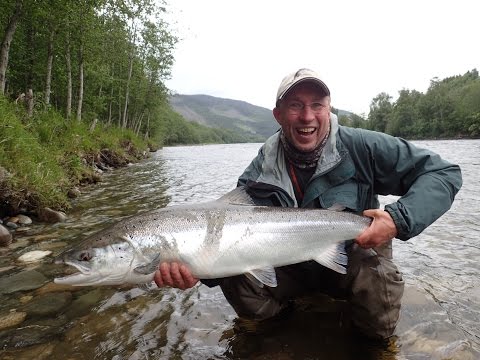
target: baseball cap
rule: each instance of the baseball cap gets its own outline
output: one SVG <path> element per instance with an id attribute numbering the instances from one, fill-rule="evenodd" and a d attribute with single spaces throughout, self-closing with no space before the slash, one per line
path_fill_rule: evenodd
<path id="1" fill-rule="evenodd" d="M 330 92 L 327 86 L 320 78 L 318 74 L 314 71 L 306 68 L 302 68 L 290 74 L 283 78 L 278 89 L 276 98 L 276 102 L 282 99 L 287 94 L 290 89 L 301 82 L 306 81 L 311 81 L 317 83 L 325 92 L 327 96 L 330 96 Z"/>

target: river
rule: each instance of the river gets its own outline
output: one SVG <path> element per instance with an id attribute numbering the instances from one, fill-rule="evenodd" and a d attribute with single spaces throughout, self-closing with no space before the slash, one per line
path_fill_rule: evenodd
<path id="1" fill-rule="evenodd" d="M 185 291 L 147 287 L 127 287 L 67 288 L 53 285 L 51 279 L 62 274 L 65 268 L 52 262 L 54 256 L 86 236 L 128 216 L 168 205 L 207 201 L 217 198 L 234 187 L 237 178 L 256 154 L 260 144 L 213 145 L 163 148 L 144 161 L 103 174 L 103 182 L 83 189 L 81 196 L 75 200 L 65 223 L 49 225 L 35 223 L 28 227 L 19 229 L 15 235 L 16 242 L 0 252 L 0 329 L 3 319 L 19 318 L 18 323 L 0 331 L 0 359 L 232 359 L 236 358 L 277 359 L 480 359 L 480 246 L 477 239 L 480 229 L 480 140 L 453 140 L 449 141 L 415 141 L 418 146 L 429 148 L 461 166 L 464 178 L 464 184 L 451 210 L 419 236 L 406 242 L 394 240 L 394 256 L 407 284 L 397 336 L 387 345 L 368 344 L 349 337 L 339 324 L 342 305 L 324 298 L 319 305 L 307 299 L 289 317 L 263 329 L 255 329 L 247 333 L 237 330 L 244 327 L 224 298 L 220 289 L 200 285 Z M 20 255 L 33 250 L 51 250 L 53 254 L 39 263 L 23 264 L 16 260 Z M 395 197 L 381 197 L 382 204 L 395 201 Z"/>

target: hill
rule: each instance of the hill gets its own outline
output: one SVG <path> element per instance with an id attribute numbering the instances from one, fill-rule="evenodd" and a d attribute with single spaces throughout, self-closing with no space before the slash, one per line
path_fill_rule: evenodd
<path id="1" fill-rule="evenodd" d="M 177 94 L 170 97 L 169 101 L 172 108 L 186 119 L 204 125 L 216 128 L 224 128 L 249 137 L 256 136 L 260 142 L 262 141 L 277 131 L 279 127 L 272 114 L 272 110 L 253 105 L 244 101 L 235 100 L 215 97 L 207 95 L 185 95 Z"/>

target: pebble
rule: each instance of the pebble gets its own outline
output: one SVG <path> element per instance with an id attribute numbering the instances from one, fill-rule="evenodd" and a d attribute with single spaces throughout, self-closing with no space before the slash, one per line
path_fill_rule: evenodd
<path id="1" fill-rule="evenodd" d="M 19 214 L 18 216 L 17 214 L 18 222 L 19 224 L 24 225 L 28 225 L 32 224 L 32 222 L 31 218 L 25 215 L 21 214 Z"/>
<path id="2" fill-rule="evenodd" d="M 23 309 L 28 315 L 33 316 L 39 316 L 41 317 L 45 316 L 58 314 L 64 308 L 71 303 L 72 299 L 72 294 L 69 292 L 64 292 L 62 293 L 49 293 L 35 297 L 29 302 L 25 305 Z"/>
<path id="3" fill-rule="evenodd" d="M 6 315 L 0 315 L 0 330 L 2 330 L 19 325 L 21 323 L 26 319 L 27 313 L 25 312 L 18 312 L 14 311 Z"/>
<path id="4" fill-rule="evenodd" d="M 68 219 L 67 218 L 66 214 L 60 211 L 53 210 L 47 207 L 46 208 L 40 209 L 38 212 L 38 216 L 41 221 L 48 223 L 55 223 L 64 222 Z"/>
<path id="5" fill-rule="evenodd" d="M 37 262 L 49 255 L 53 252 L 49 250 L 41 251 L 43 250 L 35 250 L 26 253 L 20 256 L 17 260 L 21 262 L 28 263 Z"/>
<path id="6" fill-rule="evenodd" d="M 13 239 L 12 235 L 6 227 L 2 225 L 0 225 L 0 246 L 7 246 L 11 244 Z"/>
<path id="7" fill-rule="evenodd" d="M 24 291 L 31 290 L 39 288 L 45 284 L 48 280 L 45 276 L 37 271 L 33 270 L 28 270 L 9 276 L 0 278 L 0 294 L 9 294 L 14 293 L 18 291 Z"/>

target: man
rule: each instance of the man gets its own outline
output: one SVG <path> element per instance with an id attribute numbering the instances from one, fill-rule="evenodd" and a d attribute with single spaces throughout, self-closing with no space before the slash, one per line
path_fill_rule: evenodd
<path id="1" fill-rule="evenodd" d="M 430 151 L 418 148 L 404 140 L 376 132 L 339 126 L 335 115 L 331 113 L 329 88 L 316 73 L 308 69 L 301 69 L 283 78 L 278 90 L 273 114 L 282 130 L 270 137 L 239 179 L 238 184 L 243 186 L 259 205 L 334 208 L 363 214 L 373 219 L 371 226 L 356 238 L 347 251 L 349 261 L 346 275 L 339 274 L 313 261 L 276 268 L 278 284 L 277 288 L 259 287 L 243 275 L 229 278 L 202 281 L 208 286 L 220 285 L 226 298 L 240 317 L 261 320 L 270 318 L 282 312 L 293 298 L 307 294 L 321 292 L 346 299 L 350 306 L 353 326 L 364 335 L 378 339 L 386 339 L 392 335 L 398 321 L 404 286 L 402 276 L 392 260 L 392 238 L 406 240 L 419 234 L 449 209 L 462 183 L 460 167 L 449 163 Z M 194 286 L 197 282 L 185 265 L 163 263 L 155 275 L 157 286 L 171 286 L 185 289 Z M 380 210 L 377 195 L 400 195 L 397 201 Z"/>

